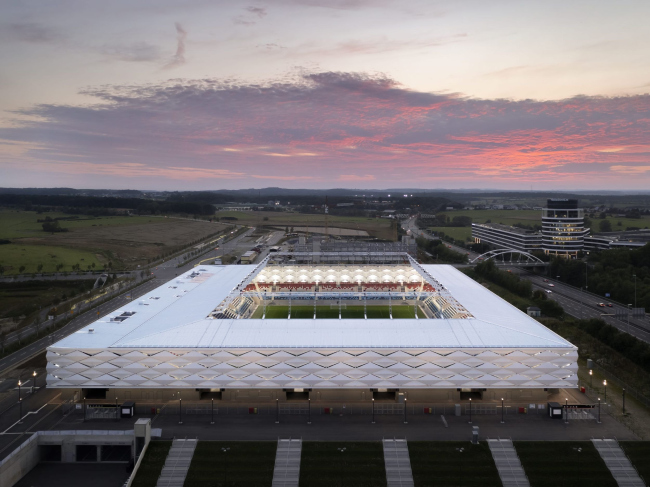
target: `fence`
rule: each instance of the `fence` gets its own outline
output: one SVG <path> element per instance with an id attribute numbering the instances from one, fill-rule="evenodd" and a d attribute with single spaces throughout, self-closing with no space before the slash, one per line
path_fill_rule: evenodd
<path id="1" fill-rule="evenodd" d="M 613 382 L 620 387 L 625 389 L 627 394 L 633 397 L 638 401 L 645 405 L 646 407 L 650 407 L 650 398 L 647 397 L 640 393 L 633 387 L 604 368 L 600 365 L 594 361 L 594 368 L 610 381 Z M 582 382 L 585 383 L 584 379 Z"/>

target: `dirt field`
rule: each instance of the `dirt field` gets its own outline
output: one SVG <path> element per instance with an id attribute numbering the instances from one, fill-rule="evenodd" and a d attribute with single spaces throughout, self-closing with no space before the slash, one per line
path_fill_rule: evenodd
<path id="1" fill-rule="evenodd" d="M 278 228 L 293 227 L 295 232 L 296 227 L 310 226 L 319 227 L 325 227 L 325 216 L 318 214 L 307 214 L 287 212 L 217 212 L 216 217 L 233 217 L 238 219 L 234 223 L 256 226 L 262 226 Z M 394 221 L 386 219 L 359 217 L 328 216 L 328 223 L 330 228 L 343 228 L 356 230 L 381 239 L 393 240 L 397 237 L 393 227 Z"/>
<path id="2" fill-rule="evenodd" d="M 227 226 L 219 223 L 201 222 L 177 219 L 152 219 L 151 223 L 136 225 L 101 227 L 89 227 L 72 229 L 68 232 L 20 239 L 21 244 L 32 246 L 55 246 L 83 250 L 91 250 L 97 254 L 100 261 L 110 259 L 116 262 L 121 262 L 128 266 L 140 264 L 146 264 L 147 260 L 204 238 L 215 233 L 225 231 Z"/>

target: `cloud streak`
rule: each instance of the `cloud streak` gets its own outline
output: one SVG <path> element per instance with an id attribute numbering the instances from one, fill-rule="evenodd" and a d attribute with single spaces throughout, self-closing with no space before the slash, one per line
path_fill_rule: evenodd
<path id="1" fill-rule="evenodd" d="M 185 46 L 185 41 L 187 36 L 187 32 L 183 28 L 180 23 L 176 22 L 175 26 L 177 34 L 177 47 L 176 52 L 170 62 L 165 65 L 163 69 L 170 69 L 175 68 L 182 65 L 186 63 L 185 54 L 186 47 Z"/>
<path id="2" fill-rule="evenodd" d="M 20 118 L 10 127 L 0 129 L 0 139 L 12 152 L 0 153 L 0 166 L 21 160 L 27 172 L 31 166 L 62 173 L 78 165 L 84 174 L 116 174 L 144 179 L 148 173 L 171 182 L 230 179 L 233 183 L 247 188 L 251 180 L 270 179 L 326 187 L 339 182 L 370 187 L 425 186 L 436 185 L 514 187 L 530 183 L 565 184 L 569 187 L 630 187 L 630 174 L 635 176 L 634 184 L 644 188 L 650 180 L 650 95 L 618 97 L 578 97 L 554 101 L 477 99 L 454 95 L 409 90 L 387 76 L 358 73 L 320 72 L 259 84 L 213 79 L 178 81 L 148 85 L 102 87 L 84 91 L 97 102 L 87 106 L 41 105 L 19 111 Z"/>

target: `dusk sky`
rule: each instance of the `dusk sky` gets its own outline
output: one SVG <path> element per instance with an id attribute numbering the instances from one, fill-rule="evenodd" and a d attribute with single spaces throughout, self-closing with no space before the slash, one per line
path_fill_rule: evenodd
<path id="1" fill-rule="evenodd" d="M 388 0 L 286 0 L 251 2 L 194 0 L 24 1 L 4 0 L 0 19 L 0 186 L 152 189 L 169 190 L 243 188 L 277 186 L 293 188 L 493 188 L 519 190 L 650 189 L 650 0 L 533 0 L 394 1 Z"/>

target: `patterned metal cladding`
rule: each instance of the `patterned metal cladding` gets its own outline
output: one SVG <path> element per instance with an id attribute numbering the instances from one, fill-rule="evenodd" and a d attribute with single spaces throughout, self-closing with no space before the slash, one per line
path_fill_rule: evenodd
<path id="1" fill-rule="evenodd" d="M 62 388 L 308 388 L 333 389 L 389 388 L 445 389 L 454 388 L 556 388 L 577 387 L 578 353 L 576 349 L 401 349 L 223 349 L 163 350 L 159 349 L 115 350 L 75 350 L 52 347 L 47 352 L 47 387 Z"/>

